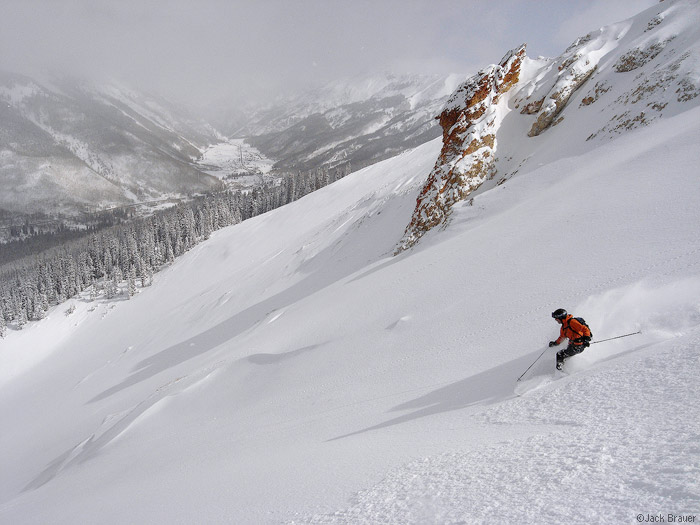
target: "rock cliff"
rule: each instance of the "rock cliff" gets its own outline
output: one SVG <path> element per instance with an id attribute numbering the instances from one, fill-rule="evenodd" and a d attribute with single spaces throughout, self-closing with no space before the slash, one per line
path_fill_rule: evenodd
<path id="1" fill-rule="evenodd" d="M 531 59 L 525 55 L 525 44 L 509 52 L 498 64 L 487 67 L 461 85 L 451 96 L 438 117 L 443 133 L 442 150 L 418 197 L 412 217 L 396 249 L 396 254 L 413 246 L 430 230 L 447 222 L 456 203 L 464 200 L 478 188 L 482 191 L 503 183 L 527 167 L 533 152 L 545 148 L 552 159 L 571 156 L 638 127 L 648 125 L 656 119 L 670 117 L 700 103 L 700 7 L 692 0 L 676 0 L 656 5 L 627 20 L 601 28 L 575 40 L 559 57 Z"/>
<path id="2" fill-rule="evenodd" d="M 511 51 L 496 65 L 491 65 L 466 81 L 451 96 L 438 118 L 443 131 L 443 147 L 436 163 L 418 198 L 412 220 L 398 249 L 400 251 L 414 245 L 423 234 L 446 219 L 453 205 L 466 197 L 469 193 L 495 174 L 494 163 L 499 115 L 496 109 L 501 96 L 512 88 L 519 80 L 520 69 L 525 53 L 525 44 Z"/>

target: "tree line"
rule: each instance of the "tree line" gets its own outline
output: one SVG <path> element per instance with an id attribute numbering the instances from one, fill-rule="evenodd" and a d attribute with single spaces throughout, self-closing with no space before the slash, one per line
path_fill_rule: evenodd
<path id="1" fill-rule="evenodd" d="M 0 247 L 4 246 L 2 242 L 7 241 L 8 249 L 0 250 L 0 267 L 55 247 L 64 245 L 73 240 L 85 237 L 86 233 L 96 232 L 112 226 L 133 220 L 138 215 L 135 206 L 130 206 L 94 212 L 85 211 L 76 217 L 61 215 L 53 216 L 43 213 L 33 213 L 22 217 L 12 216 L 0 227 Z"/>
<path id="2" fill-rule="evenodd" d="M 150 216 L 110 227 L 35 256 L 28 262 L 13 265 L 0 271 L 0 338 L 5 336 L 8 325 L 20 330 L 29 322 L 43 319 L 51 306 L 57 305 L 82 293 L 93 300 L 100 298 L 112 299 L 120 296 L 133 297 L 139 287 L 149 286 L 155 273 L 200 242 L 209 238 L 212 232 L 288 204 L 349 174 L 350 164 L 332 169 L 322 167 L 310 172 L 291 174 L 278 181 L 265 183 L 247 190 L 226 190 L 198 197 L 188 202 L 157 212 Z"/>

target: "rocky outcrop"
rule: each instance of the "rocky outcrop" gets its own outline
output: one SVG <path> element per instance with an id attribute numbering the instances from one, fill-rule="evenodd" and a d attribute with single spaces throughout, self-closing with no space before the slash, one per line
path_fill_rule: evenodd
<path id="1" fill-rule="evenodd" d="M 675 37 L 674 36 L 664 41 L 651 43 L 642 48 L 636 48 L 629 51 L 620 57 L 614 66 L 615 71 L 620 73 L 629 72 L 638 69 L 656 58 Z"/>
<path id="2" fill-rule="evenodd" d="M 524 45 L 508 53 L 499 64 L 486 68 L 463 84 L 452 95 L 438 118 L 442 127 L 443 145 L 438 159 L 418 197 L 413 215 L 396 250 L 397 253 L 412 246 L 431 228 L 445 225 L 456 203 L 466 198 L 481 186 L 482 190 L 504 184 L 521 171 L 533 172 L 539 168 L 530 161 L 538 151 L 546 151 L 551 155 L 569 155 L 568 143 L 580 150 L 584 142 L 606 141 L 636 128 L 649 125 L 657 119 L 672 116 L 692 105 L 700 105 L 700 44 L 697 31 L 700 9 L 696 0 L 677 0 L 664 5 L 654 6 L 625 21 L 603 27 L 576 40 L 557 58 L 526 58 Z M 556 131 L 551 128 L 562 123 Z"/>
<path id="3" fill-rule="evenodd" d="M 496 176 L 495 155 L 497 144 L 496 136 L 504 111 L 496 111 L 500 98 L 520 81 L 522 64 L 525 58 L 525 44 L 508 53 L 500 62 L 481 71 L 459 87 L 450 98 L 438 118 L 443 131 L 443 148 L 418 198 L 412 218 L 397 249 L 397 253 L 411 247 L 429 230 L 445 222 L 454 204 L 464 199 L 487 180 Z M 577 40 L 561 57 L 545 66 L 549 72 L 532 79 L 526 87 L 520 86 L 514 100 L 516 107 L 522 107 L 521 114 L 534 116 L 528 135 L 534 138 L 562 119 L 560 115 L 574 93 L 597 71 L 597 63 L 586 50 L 597 35 L 591 34 Z"/>
<path id="4" fill-rule="evenodd" d="M 531 137 L 537 136 L 554 124 L 557 118 L 569 101 L 572 95 L 590 78 L 597 68 L 585 54 L 575 53 L 568 57 L 558 66 L 559 74 L 555 83 L 545 97 L 532 103 L 537 108 L 537 117 L 528 134 Z M 522 112 L 534 114 L 524 110 L 532 106 L 528 104 Z"/>
<path id="5" fill-rule="evenodd" d="M 491 65 L 466 81 L 451 96 L 438 118 L 443 131 L 443 147 L 436 163 L 418 198 L 412 218 L 397 249 L 397 253 L 414 245 L 423 234 L 446 220 L 454 204 L 464 199 L 484 182 L 495 174 L 496 131 L 500 123 L 496 107 L 501 96 L 512 88 L 519 80 L 521 65 L 525 56 L 525 44 L 507 53 L 498 65 Z"/>

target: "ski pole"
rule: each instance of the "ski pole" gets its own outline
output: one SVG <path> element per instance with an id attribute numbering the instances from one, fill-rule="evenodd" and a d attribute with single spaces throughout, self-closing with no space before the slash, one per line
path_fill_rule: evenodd
<path id="1" fill-rule="evenodd" d="M 516 382 L 519 382 L 521 379 L 544 354 L 548 349 L 549 348 L 545 348 L 545 349 L 531 365 L 523 372 L 517 380 Z"/>
<path id="2" fill-rule="evenodd" d="M 612 340 L 630 336 L 634 335 L 641 334 L 641 330 L 633 333 L 618 336 L 598 341 L 591 342 L 591 344 L 595 344 L 598 343 Z"/>

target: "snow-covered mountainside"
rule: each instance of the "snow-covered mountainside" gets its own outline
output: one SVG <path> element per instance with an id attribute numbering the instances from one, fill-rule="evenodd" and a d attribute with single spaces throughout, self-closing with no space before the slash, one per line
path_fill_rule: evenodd
<path id="1" fill-rule="evenodd" d="M 232 136 L 242 136 L 269 157 L 277 160 L 275 168 L 296 170 L 314 168 L 324 164 L 331 167 L 350 162 L 354 170 L 385 159 L 437 137 L 441 132 L 434 118 L 450 94 L 462 79 L 457 76 L 384 75 L 356 78 L 341 82 L 334 82 L 310 92 L 279 100 L 263 108 L 257 107 L 250 108 L 237 117 L 229 116 L 227 122 L 216 122 Z"/>
<path id="2" fill-rule="evenodd" d="M 214 129 L 190 116 L 162 99 L 137 93 L 122 86 L 111 85 L 96 87 L 69 79 L 40 81 L 23 76 L 2 73 L 0 77 L 0 160 L 0 208 L 12 213 L 30 213 L 38 211 L 70 213 L 87 205 L 96 207 L 156 199 L 164 195 L 202 191 L 216 187 L 216 179 L 203 173 L 193 164 L 204 147 L 221 139 Z"/>
<path id="3" fill-rule="evenodd" d="M 0 523 L 415 523 L 616 523 L 700 520 L 700 256 L 700 184 L 700 108 L 697 104 L 699 5 L 688 0 L 665 1 L 625 22 L 601 30 L 601 51 L 622 43 L 670 40 L 654 59 L 637 59 L 631 47 L 597 62 L 599 72 L 610 62 L 621 66 L 596 93 L 594 75 L 575 91 L 550 126 L 528 136 L 559 82 L 557 61 L 523 60 L 519 83 L 500 97 L 495 110 L 530 107 L 533 114 L 510 110 L 501 117 L 496 142 L 498 176 L 487 180 L 465 200 L 453 203 L 448 221 L 396 256 L 392 255 L 412 217 L 419 197 L 443 150 L 442 137 L 364 169 L 288 205 L 216 233 L 153 278 L 155 283 L 127 301 L 91 301 L 86 297 L 54 309 L 46 319 L 0 339 Z M 595 344 L 566 363 L 564 374 L 554 375 L 554 350 L 546 345 L 560 333 L 549 313 L 561 306 L 588 321 Z M 647 79 L 659 77 L 667 88 L 652 89 Z M 542 354 L 520 383 L 515 379 Z M 626 72 L 632 62 L 645 64 Z"/>
<path id="4" fill-rule="evenodd" d="M 525 45 L 513 50 L 497 65 L 489 66 L 462 84 L 452 95 L 440 114 L 440 123 L 443 129 L 443 149 L 419 197 L 400 249 L 412 246 L 426 232 L 447 220 L 454 205 L 468 197 L 484 183 L 487 189 L 504 182 L 528 165 L 534 153 L 546 146 L 548 141 L 528 140 L 547 132 L 554 126 L 561 125 L 570 139 L 566 146 L 572 154 L 592 149 L 622 132 L 648 125 L 659 118 L 676 114 L 700 104 L 700 44 L 700 18 L 696 10 L 682 2 L 665 4 L 635 18 L 597 30 L 577 39 L 559 58 L 532 60 L 525 55 Z"/>
<path id="5" fill-rule="evenodd" d="M 72 214 L 85 209 L 96 209 L 203 191 L 217 187 L 217 180 L 241 173 L 251 176 L 250 163 L 241 161 L 236 148 L 229 148 L 229 140 L 208 124 L 194 118 L 187 111 L 164 100 L 117 84 L 95 85 L 73 79 L 36 79 L 0 72 L 0 181 L 4 189 L 0 196 L 0 213 L 26 215 L 37 212 Z M 253 108 L 236 118 L 221 112 L 212 120 L 232 137 L 255 135 L 244 148 L 283 172 L 342 165 L 357 169 L 426 142 L 440 134 L 434 117 L 460 80 L 456 75 L 448 78 L 386 75 L 329 84 L 322 89 L 280 100 L 263 108 Z"/>

